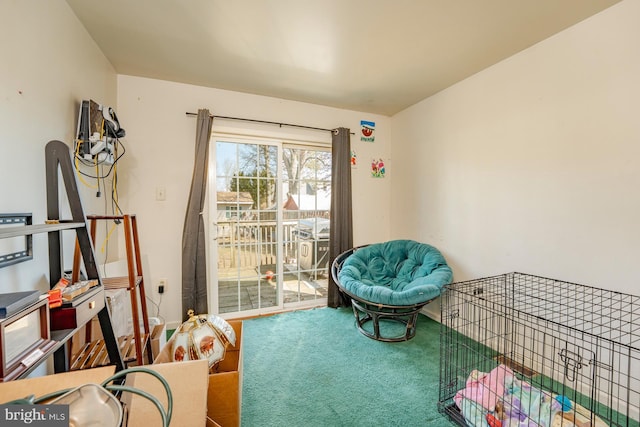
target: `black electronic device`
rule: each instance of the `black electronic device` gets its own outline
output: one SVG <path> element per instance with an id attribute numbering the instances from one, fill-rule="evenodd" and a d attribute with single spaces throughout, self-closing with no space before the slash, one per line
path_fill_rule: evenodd
<path id="1" fill-rule="evenodd" d="M 75 149 L 76 155 L 85 160 L 92 161 L 97 161 L 100 163 L 113 163 L 114 159 L 114 147 L 117 142 L 117 139 L 125 136 L 125 131 L 121 126 L 117 116 L 113 108 L 99 104 L 92 100 L 83 100 L 80 107 L 78 121 L 78 126 Z"/>

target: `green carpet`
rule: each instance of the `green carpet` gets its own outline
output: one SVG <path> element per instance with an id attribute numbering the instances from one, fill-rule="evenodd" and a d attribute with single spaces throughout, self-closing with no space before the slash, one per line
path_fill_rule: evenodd
<path id="1" fill-rule="evenodd" d="M 378 342 L 364 336 L 357 331 L 352 309 L 320 308 L 246 320 L 243 329 L 244 364 L 242 406 L 242 425 L 246 427 L 261 426 L 418 426 L 441 427 L 452 425 L 437 410 L 439 386 L 439 324 L 425 316 L 419 317 L 416 337 L 407 342 L 393 343 Z"/>

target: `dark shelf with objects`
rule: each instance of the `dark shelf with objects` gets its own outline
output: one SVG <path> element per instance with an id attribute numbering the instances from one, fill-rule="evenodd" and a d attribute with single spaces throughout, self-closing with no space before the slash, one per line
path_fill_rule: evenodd
<path id="1" fill-rule="evenodd" d="M 96 314 L 99 320 L 109 358 L 118 371 L 125 368 L 121 357 L 104 296 L 104 286 L 97 267 L 93 246 L 90 238 L 88 225 L 80 199 L 69 147 L 61 141 L 50 141 L 45 149 L 47 208 L 47 220 L 45 224 L 25 224 L 13 226 L 0 227 L 0 239 L 5 239 L 44 233 L 48 236 L 50 288 L 53 288 L 63 276 L 63 231 L 75 232 L 77 245 L 81 254 L 87 279 L 98 281 L 97 285 L 77 296 L 71 301 L 64 302 L 61 307 L 49 309 L 46 298 L 42 298 L 18 312 L 10 315 L 0 321 L 0 326 L 6 324 L 8 328 L 22 316 L 33 316 L 31 320 L 40 327 L 40 339 L 23 349 L 9 361 L 5 360 L 5 344 L 10 344 L 10 338 L 0 333 L 0 345 L 2 349 L 3 361 L 0 382 L 24 378 L 43 362 L 53 355 L 55 373 L 69 371 L 69 339 Z M 60 219 L 60 193 L 66 194 L 71 215 L 70 219 Z M 59 317 L 61 312 L 65 321 L 52 328 L 52 320 Z M 60 176 L 64 185 L 64 191 L 60 191 Z"/>

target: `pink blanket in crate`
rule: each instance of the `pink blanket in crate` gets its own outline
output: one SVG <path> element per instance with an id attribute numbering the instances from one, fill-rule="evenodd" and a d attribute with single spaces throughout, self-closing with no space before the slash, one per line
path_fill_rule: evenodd
<path id="1" fill-rule="evenodd" d="M 564 427 L 573 426 L 580 427 L 593 425 L 587 421 L 583 423 L 579 421 L 577 415 L 574 411 L 562 413 L 562 406 L 551 393 L 537 389 L 526 382 L 518 379 L 510 368 L 504 365 L 499 365 L 488 373 L 484 373 L 477 370 L 472 371 L 467 380 L 464 389 L 458 391 L 454 397 L 454 401 L 464 416 L 469 426 L 476 427 L 490 427 L 494 426 L 511 427 L 553 427 L 558 424 Z M 599 420 L 595 425 L 600 426 L 606 425 Z"/>

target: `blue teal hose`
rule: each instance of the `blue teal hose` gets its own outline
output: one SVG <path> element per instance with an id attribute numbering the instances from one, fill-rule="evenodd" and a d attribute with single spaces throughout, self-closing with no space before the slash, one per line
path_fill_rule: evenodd
<path id="1" fill-rule="evenodd" d="M 139 395 L 151 401 L 156 407 L 160 413 L 163 427 L 168 427 L 172 417 L 173 401 L 172 393 L 168 383 L 158 372 L 144 367 L 134 367 L 120 371 L 103 381 L 100 385 L 107 390 L 112 391 L 127 392 Z M 120 385 L 109 384 L 114 381 L 125 377 L 127 374 L 136 372 L 149 374 L 157 378 L 162 384 L 167 395 L 167 409 L 165 410 L 160 402 L 156 397 L 145 391 L 132 387 Z M 73 388 L 69 388 L 46 394 L 37 398 L 33 394 L 24 398 L 4 403 L 7 404 L 38 404 L 53 399 L 73 390 Z"/>
<path id="2" fill-rule="evenodd" d="M 121 391 L 128 392 L 139 395 L 146 398 L 152 402 L 156 407 L 160 413 L 162 419 L 162 423 L 163 427 L 168 427 L 170 420 L 164 410 L 164 409 L 158 399 L 149 393 L 132 387 L 116 385 L 108 385 L 104 387 L 110 391 Z"/>
<path id="3" fill-rule="evenodd" d="M 173 400 L 172 394 L 168 382 L 156 371 L 143 367 L 134 367 L 120 371 L 103 381 L 101 385 L 109 390 L 127 391 L 147 398 L 159 409 L 163 422 L 164 427 L 168 427 L 172 416 Z M 157 398 L 145 392 L 130 387 L 113 385 L 107 386 L 110 383 L 125 376 L 130 373 L 136 373 L 134 372 L 146 373 L 156 377 L 162 384 L 165 389 L 167 396 L 167 407 L 166 414 Z"/>

